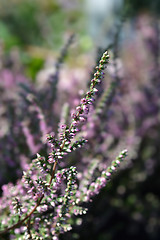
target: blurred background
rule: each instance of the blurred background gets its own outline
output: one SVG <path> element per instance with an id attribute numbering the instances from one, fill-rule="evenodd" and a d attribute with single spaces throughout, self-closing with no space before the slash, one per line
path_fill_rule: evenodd
<path id="1" fill-rule="evenodd" d="M 120 80 L 119 89 L 112 105 L 109 117 L 103 116 L 101 122 L 107 122 L 106 132 L 102 131 L 102 138 L 107 137 L 107 142 L 103 141 L 103 148 L 98 151 L 101 156 L 102 149 L 106 150 L 105 143 L 110 145 L 109 151 L 123 147 L 130 149 L 128 164 L 115 176 L 113 180 L 93 201 L 89 206 L 88 214 L 81 220 L 77 221 L 72 231 L 61 237 L 63 239 L 81 239 L 112 240 L 123 239 L 160 240 L 160 234 L 160 146 L 160 68 L 159 64 L 160 38 L 160 0 L 138 0 L 33 0 L 9 0 L 0 0 L 0 183 L 1 187 L 9 182 L 15 183 L 21 176 L 26 164 L 34 157 L 37 151 L 45 153 L 44 138 L 46 133 L 51 130 L 57 124 L 62 102 L 68 101 L 73 108 L 78 102 L 76 96 L 81 94 L 79 90 L 84 89 L 97 59 L 104 50 L 109 49 L 111 57 L 108 78 L 113 80 L 116 76 L 113 72 L 113 62 L 117 61 L 118 71 L 118 76 Z M 56 72 L 56 62 L 62 48 L 73 33 L 75 35 L 73 43 L 70 49 L 60 74 L 57 90 L 61 98 L 58 102 L 54 102 L 54 115 L 45 108 L 50 98 L 46 95 L 48 90 L 46 83 L 49 77 Z M 28 108 L 30 99 L 25 100 L 29 93 L 33 93 L 38 97 L 46 119 L 46 124 L 42 123 L 41 128 L 37 130 L 37 124 L 35 120 L 36 110 L 32 108 Z M 40 122 L 41 112 L 37 113 Z M 115 41 L 119 48 L 115 49 Z"/>

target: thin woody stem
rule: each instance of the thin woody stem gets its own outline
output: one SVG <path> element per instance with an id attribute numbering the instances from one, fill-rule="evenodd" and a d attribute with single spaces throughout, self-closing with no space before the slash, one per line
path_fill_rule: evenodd
<path id="1" fill-rule="evenodd" d="M 18 227 L 26 220 L 30 217 L 40 204 L 44 196 L 45 195 L 42 195 L 37 203 L 30 213 L 27 215 L 25 216 L 27 217 L 25 217 L 17 223 L 8 228 L 3 231 L 0 232 L 0 235 L 4 234 L 11 230 L 16 228 L 17 227 Z"/>
<path id="2" fill-rule="evenodd" d="M 28 220 L 26 226 L 27 224 L 27 229 L 30 239 L 32 239 L 31 228 L 31 215 Z"/>
<path id="3" fill-rule="evenodd" d="M 49 182 L 49 186 L 50 186 L 55 174 L 55 173 L 57 162 L 55 162 L 53 168 L 51 177 Z"/>

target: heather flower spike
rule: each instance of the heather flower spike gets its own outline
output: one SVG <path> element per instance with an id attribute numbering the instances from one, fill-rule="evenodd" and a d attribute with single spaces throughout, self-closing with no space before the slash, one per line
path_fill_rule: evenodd
<path id="1" fill-rule="evenodd" d="M 100 83 L 103 78 L 103 71 L 105 67 L 108 62 L 109 58 L 108 52 L 106 51 L 103 55 L 100 61 L 100 62 L 99 66 L 96 67 L 96 71 L 94 75 L 94 77 L 91 81 L 90 89 L 89 90 L 86 94 L 84 98 L 81 99 L 80 104 L 76 109 L 77 111 L 76 113 L 72 114 L 72 124 L 70 128 L 73 128 L 78 125 L 85 120 L 85 118 L 89 111 L 89 106 L 93 103 L 95 99 L 95 95 L 98 90 L 97 91 L 96 86 Z"/>
<path id="2" fill-rule="evenodd" d="M 92 197 L 98 194 L 102 188 L 106 186 L 107 182 L 111 179 L 112 176 L 117 170 L 120 165 L 120 163 L 124 161 L 124 160 L 127 156 L 127 152 L 129 152 L 126 149 L 122 151 L 114 161 L 112 161 L 111 165 L 105 170 L 102 171 L 101 176 L 96 179 L 96 181 L 94 181 L 90 184 L 88 181 L 88 186 L 85 186 L 86 190 L 86 192 L 82 194 L 81 198 L 82 196 L 83 201 L 92 201 Z M 93 169 L 91 173 L 92 175 L 94 172 L 95 168 L 96 168 L 98 163 L 96 162 L 97 163 L 92 166 Z"/>

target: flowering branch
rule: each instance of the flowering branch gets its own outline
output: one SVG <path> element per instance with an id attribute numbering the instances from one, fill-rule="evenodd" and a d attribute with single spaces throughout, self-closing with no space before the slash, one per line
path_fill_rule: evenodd
<path id="1" fill-rule="evenodd" d="M 87 141 L 83 139 L 75 142 L 73 139 L 78 131 L 79 131 L 77 127 L 84 122 L 87 115 L 89 111 L 89 106 L 94 102 L 95 98 L 95 94 L 97 91 L 96 86 L 100 83 L 103 76 L 103 71 L 105 66 L 108 62 L 109 56 L 107 50 L 101 58 L 99 66 L 96 67 L 96 72 L 93 79 L 91 81 L 91 85 L 89 90 L 86 94 L 84 98 L 81 99 L 80 104 L 76 109 L 76 112 L 72 116 L 72 121 L 70 127 L 67 127 L 65 124 L 61 125 L 62 130 L 62 134 L 59 140 L 52 135 L 48 135 L 47 139 L 50 144 L 51 148 L 51 152 L 50 152 L 47 164 L 44 158 L 39 155 L 37 157 L 37 161 L 39 168 L 39 170 L 45 173 L 48 173 L 47 165 L 49 162 L 49 166 L 53 165 L 51 172 L 50 179 L 48 183 L 49 184 L 45 183 L 45 189 L 46 187 L 51 190 L 50 188 L 52 185 L 52 181 L 54 177 L 57 165 L 59 160 L 63 158 L 63 156 L 81 146 Z M 28 175 L 24 173 L 24 177 L 28 183 L 30 188 L 29 192 L 33 195 L 33 197 L 37 202 L 33 209 L 22 219 L 15 224 L 11 226 L 0 232 L 0 236 L 1 235 L 20 226 L 28 219 L 30 219 L 31 215 L 37 210 L 45 196 L 44 192 L 43 194 L 36 193 L 36 189 L 35 185 L 31 179 Z M 62 208 L 64 214 L 64 206 L 69 204 L 69 197 L 67 193 L 64 197 L 65 201 L 64 205 Z M 72 189 L 69 178 L 68 177 L 67 189 Z M 37 180 L 38 187 L 43 187 L 39 185 L 41 181 L 43 186 L 43 181 Z M 72 174 L 72 170 L 67 174 Z M 72 190 L 66 190 L 70 192 Z"/>

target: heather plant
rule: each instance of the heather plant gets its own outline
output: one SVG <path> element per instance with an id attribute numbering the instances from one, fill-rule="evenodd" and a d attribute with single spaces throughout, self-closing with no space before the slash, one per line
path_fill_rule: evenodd
<path id="1" fill-rule="evenodd" d="M 53 109 L 53 104 L 56 98 L 56 87 L 59 76 L 59 67 L 64 58 L 68 46 L 72 40 L 72 36 L 64 49 L 61 56 L 57 61 L 55 74 L 50 77 L 43 91 L 36 91 L 33 85 L 26 80 L 22 81 L 20 94 L 22 102 L 16 107 L 17 101 L 10 101 L 6 103 L 10 106 L 11 112 L 10 114 L 13 120 L 10 125 L 12 140 L 10 148 L 14 141 L 16 145 L 16 159 L 21 159 L 21 166 L 25 171 L 22 180 L 18 180 L 16 186 L 11 184 L 7 185 L 3 185 L 3 196 L 1 200 L 2 212 L 1 211 L 2 221 L 2 235 L 10 231 L 16 238 L 26 234 L 30 238 L 36 236 L 44 238 L 45 237 L 57 236 L 62 233 L 71 229 L 70 220 L 73 215 L 86 213 L 86 209 L 83 207 L 83 203 L 90 201 L 92 197 L 100 192 L 101 188 L 105 186 L 112 174 L 126 155 L 126 151 L 124 151 L 112 162 L 110 168 L 104 161 L 108 156 L 104 154 L 102 164 L 99 164 L 97 156 L 101 151 L 106 150 L 102 146 L 104 136 L 99 135 L 96 142 L 91 141 L 93 134 L 97 135 L 99 121 L 103 111 L 108 112 L 105 106 L 109 107 L 115 92 L 117 77 L 115 81 L 111 82 L 109 87 L 99 99 L 98 105 L 95 105 L 95 94 L 98 92 L 97 87 L 103 77 L 105 64 L 108 62 L 108 53 L 106 52 L 101 59 L 96 72 L 91 81 L 90 89 L 80 101 L 80 105 L 76 106 L 76 111 L 71 113 L 71 125 L 68 125 L 69 120 L 68 115 L 69 107 L 65 104 L 63 108 L 57 135 L 52 134 L 48 136 L 48 144 L 45 144 L 44 137 L 51 129 L 52 122 L 55 116 Z M 88 155 L 87 158 L 82 159 L 82 164 L 77 161 L 81 160 L 77 156 L 72 154 L 71 160 L 65 161 L 60 161 L 67 155 L 86 143 L 85 137 L 91 140 L 88 144 Z M 44 214 L 44 220 L 48 226 L 51 219 L 56 223 L 53 226 L 50 222 L 50 228 L 48 232 L 39 226 L 38 230 L 35 231 L 33 222 L 37 220 L 37 209 L 40 216 Z M 29 166 L 26 160 L 28 155 L 25 148 L 26 144 L 29 149 L 29 153 L 33 155 L 41 149 L 46 154 L 43 158 L 39 153 L 36 158 Z M 75 167 L 67 167 L 73 164 L 82 170 L 86 165 L 86 172 L 78 174 L 78 180 L 76 176 L 77 174 Z M 13 168 L 14 160 L 14 154 L 9 152 L 13 164 L 9 166 Z M 35 136 L 37 137 L 41 135 L 41 142 L 35 143 Z M 23 227 L 23 222 L 28 222 L 28 228 Z M 61 169 L 55 174 L 56 165 Z M 27 140 L 23 142 L 24 146 L 22 148 L 22 140 L 24 140 L 24 135 Z M 89 149 L 96 148 L 93 154 Z M 20 131 L 16 131 L 16 126 L 20 127 Z M 49 155 L 45 152 L 50 148 Z M 12 85 L 17 81 L 13 80 Z M 17 171 L 17 164 L 14 169 Z M 42 220 L 41 225 L 45 226 Z M 17 143 L 21 140 L 21 145 Z M 75 205 L 73 209 L 71 205 Z M 104 131 L 102 126 L 101 131 Z M 89 160 L 93 158 L 92 162 Z"/>
<path id="2" fill-rule="evenodd" d="M 102 188 L 106 185 L 117 168 L 126 156 L 127 150 L 122 151 L 116 159 L 111 163 L 110 167 L 103 166 L 99 169 L 97 161 L 94 161 L 89 167 L 88 173 L 81 177 L 77 177 L 77 171 L 75 166 L 66 167 L 63 161 L 69 154 L 86 144 L 86 139 L 80 133 L 83 126 L 87 119 L 90 107 L 94 103 L 97 90 L 97 86 L 103 78 L 104 70 L 105 66 L 108 62 L 109 56 L 107 50 L 103 55 L 97 67 L 89 89 L 81 100 L 79 105 L 76 107 L 76 111 L 72 112 L 71 117 L 70 124 L 68 124 L 68 115 L 62 113 L 62 116 L 57 133 L 49 134 L 47 138 L 47 146 L 50 150 L 48 156 L 43 156 L 37 153 L 37 158 L 33 160 L 30 164 L 25 167 L 27 169 L 23 173 L 22 179 L 17 181 L 15 187 L 13 184 L 3 185 L 3 196 L 1 199 L 1 235 L 7 234 L 10 238 L 35 239 L 58 239 L 59 234 L 71 230 L 70 218 L 74 215 L 85 214 L 87 209 L 83 207 L 83 203 L 91 201 L 92 197 L 98 194 Z M 27 101 L 31 102 L 34 110 L 39 118 L 40 130 L 43 130 L 45 134 L 50 130 L 46 127 L 41 109 L 38 103 L 38 98 L 31 88 L 27 88 L 28 93 Z M 57 81 L 59 66 L 57 64 L 57 71 L 54 77 L 54 87 Z M 53 101 L 53 97 L 49 95 L 47 100 L 48 104 Z M 29 130 L 22 125 L 23 132 L 27 135 Z M 33 142 L 30 138 L 30 147 L 33 148 Z M 91 175 L 97 169 L 95 178 Z M 22 87 L 26 90 L 26 85 Z M 61 57 L 58 62 L 61 63 Z M 111 91 L 109 88 L 108 95 Z M 103 103 L 104 96 L 101 101 Z"/>
<path id="3" fill-rule="evenodd" d="M 15 142 L 23 141 L 24 147 L 16 147 L 16 161 L 20 163 L 24 173 L 22 179 L 17 181 L 15 186 L 11 183 L 2 187 L 3 193 L 1 200 L 1 238 L 20 239 L 26 238 L 49 239 L 77 239 L 117 239 L 120 235 L 125 239 L 131 239 L 140 237 L 145 240 L 156 239 L 159 233 L 159 195 L 158 191 L 159 177 L 159 57 L 158 53 L 159 45 L 159 32 L 156 23 L 154 28 L 146 22 L 148 18 L 142 15 L 138 20 L 138 32 L 129 44 L 125 42 L 125 49 L 113 46 L 115 52 L 108 65 L 108 76 L 103 67 L 97 68 L 98 72 L 105 73 L 108 81 L 103 80 L 99 85 L 99 74 L 93 75 L 92 80 L 88 85 L 89 89 L 87 93 L 74 99 L 74 87 L 64 99 L 68 99 L 61 108 L 57 110 L 59 94 L 55 94 L 58 87 L 59 73 L 62 63 L 58 65 L 58 74 L 52 75 L 40 91 L 35 85 L 24 80 L 21 90 L 20 107 L 17 108 L 17 102 L 10 101 L 13 107 L 9 109 L 11 118 L 23 123 L 18 125 L 19 132 L 15 131 L 17 137 Z M 107 184 L 109 180 L 121 161 L 126 155 L 125 150 L 115 159 L 116 154 L 127 146 L 129 153 L 130 161 L 123 165 L 119 174 L 113 178 L 111 182 Z M 5 141 L 6 147 L 10 142 L 10 150 L 13 142 Z M 5 149 L 2 141 L 1 150 Z M 46 133 L 50 133 L 46 141 Z M 3 102 L 3 106 L 8 104 L 8 102 Z M 33 155 L 38 152 L 37 158 Z M 11 131 L 14 124 L 12 120 Z M 18 120 L 16 116 L 22 116 Z M 30 159 L 34 159 L 29 165 Z M 87 203 L 93 200 L 93 204 Z M 11 115 L 15 112 L 20 114 Z M 112 158 L 117 160 L 111 162 Z M 63 58 L 57 62 L 62 62 Z M 54 84 L 52 88 L 50 83 Z"/>

